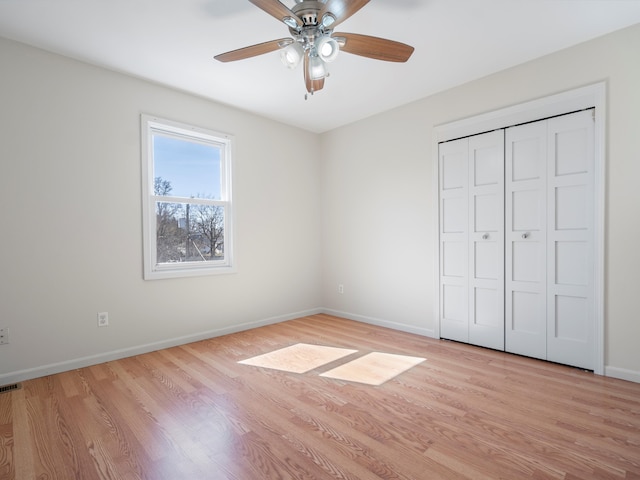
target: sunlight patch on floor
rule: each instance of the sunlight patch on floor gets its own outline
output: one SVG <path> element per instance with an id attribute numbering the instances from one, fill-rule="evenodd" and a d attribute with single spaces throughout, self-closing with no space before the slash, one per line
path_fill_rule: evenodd
<path id="1" fill-rule="evenodd" d="M 321 374 L 320 376 L 341 380 L 349 381 L 371 385 L 380 385 L 426 360 L 425 358 L 408 356 L 377 352 L 373 352 L 364 356 L 339 366 L 327 372 Z"/>
<path id="2" fill-rule="evenodd" d="M 237 362 L 242 364 L 274 369 L 295 373 L 304 373 L 332 362 L 339 359 L 357 352 L 356 350 L 325 346 L 299 343 L 268 353 L 260 355 L 244 360 Z"/>
<path id="3" fill-rule="evenodd" d="M 237 362 L 246 365 L 273 369 L 299 374 L 308 372 L 350 355 L 358 352 L 357 350 L 300 343 Z M 380 385 L 426 360 L 425 358 L 378 352 L 372 352 L 320 374 L 323 377 L 372 385 Z"/>

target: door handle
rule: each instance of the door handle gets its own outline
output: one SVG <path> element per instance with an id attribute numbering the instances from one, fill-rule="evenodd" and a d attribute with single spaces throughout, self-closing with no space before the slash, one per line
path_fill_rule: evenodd
<path id="1" fill-rule="evenodd" d="M 485 240 L 487 240 L 489 238 L 489 234 L 487 233 L 486 233 L 482 235 L 482 239 Z"/>
<path id="2" fill-rule="evenodd" d="M 523 233 L 521 237 L 524 239 L 527 239 L 528 238 L 530 234 L 529 232 L 524 232 L 526 233 Z"/>

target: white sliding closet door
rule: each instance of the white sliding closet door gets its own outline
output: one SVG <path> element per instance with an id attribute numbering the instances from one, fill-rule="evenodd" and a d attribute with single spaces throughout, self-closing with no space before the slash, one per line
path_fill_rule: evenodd
<path id="1" fill-rule="evenodd" d="M 469 342 L 468 313 L 468 172 L 468 138 L 442 143 L 439 147 L 440 232 L 440 311 L 441 337 L 464 342 Z"/>
<path id="2" fill-rule="evenodd" d="M 595 274 L 594 246 L 595 242 L 595 220 L 594 129 L 593 110 L 588 110 L 548 120 L 548 224 L 547 257 L 547 360 L 594 370 L 595 364 L 595 292 L 594 288 Z"/>
<path id="3" fill-rule="evenodd" d="M 504 152 L 504 129 L 469 138 L 469 297 L 469 343 L 500 350 L 504 350 Z"/>
<path id="4" fill-rule="evenodd" d="M 503 218 L 504 200 L 504 131 L 500 130 L 441 144 L 439 148 L 440 178 L 440 310 L 441 337 L 502 350 L 504 346 L 504 273 L 504 222 Z"/>
<path id="5" fill-rule="evenodd" d="M 505 317 L 505 351 L 546 360 L 546 333 L 547 329 L 546 314 L 546 264 L 546 233 L 547 131 L 546 120 L 510 128 L 506 129 L 505 170 L 505 193 L 506 201 L 505 220 L 506 240 Z"/>
<path id="6" fill-rule="evenodd" d="M 437 127 L 439 215 L 439 337 L 578 367 L 604 374 L 604 201 L 606 84 L 600 83 Z"/>
<path id="7" fill-rule="evenodd" d="M 595 263 L 594 259 L 595 227 L 594 124 L 592 111 L 588 110 L 506 129 L 506 181 L 506 249 L 505 310 L 506 320 L 505 341 L 506 351 L 588 369 L 595 368 Z"/>

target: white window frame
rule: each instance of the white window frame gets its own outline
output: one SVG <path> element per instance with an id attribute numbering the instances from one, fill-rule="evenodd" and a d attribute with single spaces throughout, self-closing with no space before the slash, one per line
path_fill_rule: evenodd
<path id="1" fill-rule="evenodd" d="M 141 114 L 141 135 L 142 141 L 141 158 L 143 223 L 144 280 L 236 273 L 233 252 L 233 221 L 234 215 L 232 199 L 232 176 L 234 139 L 232 135 L 165 119 L 150 115 Z M 162 263 L 157 263 L 156 214 L 156 202 L 162 200 L 181 203 L 216 205 L 224 207 L 224 259 L 219 261 Z M 218 147 L 221 151 L 221 199 L 184 198 L 175 196 L 156 196 L 154 190 L 154 159 L 153 134 L 160 134 L 185 139 Z"/>

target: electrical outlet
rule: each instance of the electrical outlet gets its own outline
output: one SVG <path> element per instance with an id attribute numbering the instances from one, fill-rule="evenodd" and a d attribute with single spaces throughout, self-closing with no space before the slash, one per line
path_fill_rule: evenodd
<path id="1" fill-rule="evenodd" d="M 0 345 L 8 344 L 9 342 L 9 328 L 7 327 L 0 327 Z"/>
<path id="2" fill-rule="evenodd" d="M 338 284 L 338 293 L 340 294 L 344 294 L 344 285 L 342 284 Z"/>
<path id="3" fill-rule="evenodd" d="M 108 312 L 99 312 L 97 315 L 98 327 L 107 327 L 109 324 Z"/>

